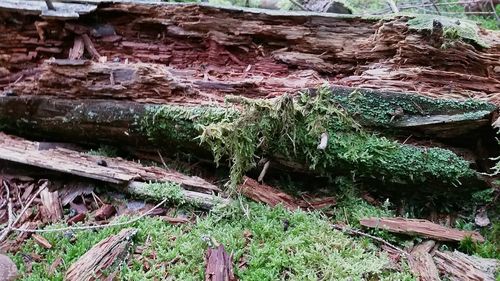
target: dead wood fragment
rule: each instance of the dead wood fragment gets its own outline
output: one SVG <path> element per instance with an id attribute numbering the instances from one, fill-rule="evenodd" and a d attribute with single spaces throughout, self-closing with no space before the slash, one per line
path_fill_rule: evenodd
<path id="1" fill-rule="evenodd" d="M 104 220 L 108 219 L 116 213 L 116 209 L 113 205 L 107 204 L 105 204 L 95 211 L 95 218 L 97 221 Z"/>
<path id="2" fill-rule="evenodd" d="M 68 59 L 73 60 L 80 60 L 84 53 L 84 42 L 82 37 L 80 36 L 76 36 L 74 40 L 74 42 L 73 46 L 70 50 L 69 52 Z"/>
<path id="3" fill-rule="evenodd" d="M 207 182 L 200 178 L 187 176 L 173 170 L 167 170 L 156 167 L 145 167 L 137 163 L 119 158 L 114 158 L 99 156 L 94 156 L 66 149 L 58 148 L 40 151 L 36 149 L 35 143 L 30 141 L 0 133 L 0 159 L 11 161 L 66 173 L 111 183 L 125 185 L 134 180 L 140 179 L 146 181 L 169 181 L 177 183 L 184 187 L 190 187 L 203 190 L 207 192 L 220 191 L 219 188 Z M 97 164 L 99 160 L 104 160 L 107 164 L 107 168 Z"/>
<path id="4" fill-rule="evenodd" d="M 429 252 L 434 246 L 436 242 L 429 240 L 415 246 L 412 250 L 408 258 L 409 263 L 411 271 L 417 276 L 419 281 L 437 281 L 441 280 L 439 277 L 439 273 L 431 255 Z"/>
<path id="5" fill-rule="evenodd" d="M 206 262 L 205 281 L 234 281 L 238 280 L 235 276 L 233 270 L 233 266 L 232 257 L 225 250 L 223 245 L 220 245 L 215 248 L 208 248 L 205 258 Z"/>
<path id="6" fill-rule="evenodd" d="M 410 235 L 414 235 L 426 237 L 441 241 L 454 241 L 458 242 L 470 236 L 472 240 L 479 242 L 484 242 L 484 238 L 478 232 L 472 231 L 466 231 L 449 228 L 433 223 L 427 220 L 415 219 L 407 219 L 397 217 L 399 218 L 368 218 L 360 220 L 360 225 L 371 228 L 378 228 L 387 230 L 390 232 L 405 234 Z"/>
<path id="7" fill-rule="evenodd" d="M 495 273 L 499 265 L 498 260 L 494 259 L 486 259 L 467 255 L 457 251 L 452 252 L 446 251 L 435 251 L 434 260 L 438 268 L 442 275 L 450 280 L 455 281 L 469 280 L 474 281 L 495 281 Z"/>
<path id="8" fill-rule="evenodd" d="M 172 224 L 180 224 L 189 223 L 190 221 L 189 219 L 180 217 L 173 217 L 165 216 L 161 216 L 160 218 L 165 221 Z"/>
<path id="9" fill-rule="evenodd" d="M 59 195 L 57 191 L 50 192 L 46 187 L 40 193 L 40 197 L 42 202 L 42 206 L 41 211 L 43 221 L 48 222 L 54 223 L 59 221 L 63 216 L 62 208 L 61 203 L 59 199 Z"/>
<path id="10" fill-rule="evenodd" d="M 100 279 L 104 279 L 103 271 L 115 265 L 119 262 L 122 262 L 125 257 L 132 238 L 136 233 L 135 229 L 130 228 L 122 230 L 117 234 L 104 239 L 95 245 L 68 268 L 65 276 L 65 280 L 72 281 L 83 281 Z"/>
<path id="11" fill-rule="evenodd" d="M 36 234 L 32 234 L 32 237 L 35 241 L 38 244 L 42 247 L 46 249 L 50 249 L 52 248 L 52 244 L 46 239 L 42 236 Z"/>
<path id="12" fill-rule="evenodd" d="M 85 220 L 86 216 L 84 213 L 80 213 L 68 219 L 67 222 L 68 225 L 73 225 L 79 222 L 83 222 Z"/>
<path id="13" fill-rule="evenodd" d="M 7 256 L 2 254 L 0 254 L 0 280 L 11 281 L 15 280 L 18 276 L 18 272 L 17 267 L 13 261 Z"/>

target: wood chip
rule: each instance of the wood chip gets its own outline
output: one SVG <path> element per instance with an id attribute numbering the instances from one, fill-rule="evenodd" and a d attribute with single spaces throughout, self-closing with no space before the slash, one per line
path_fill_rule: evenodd
<path id="1" fill-rule="evenodd" d="M 434 246 L 435 242 L 431 240 L 422 243 L 414 247 L 409 256 L 408 259 L 411 271 L 417 276 L 419 281 L 436 281 L 441 280 L 439 277 L 439 273 L 436 266 L 430 253 L 429 253 Z"/>
<path id="2" fill-rule="evenodd" d="M 36 234 L 32 234 L 32 237 L 35 241 L 38 244 L 42 247 L 46 249 L 51 249 L 52 247 L 52 245 L 48 240 L 41 236 Z"/>
<path id="3" fill-rule="evenodd" d="M 234 275 L 233 268 L 232 259 L 230 255 L 226 252 L 223 245 L 219 245 L 218 247 L 214 248 L 208 248 L 206 256 L 206 262 L 205 281 L 236 281 L 237 279 Z"/>
<path id="4" fill-rule="evenodd" d="M 40 192 L 40 196 L 42 204 L 41 212 L 43 221 L 50 222 L 54 223 L 59 221 L 63 216 L 62 207 L 60 202 L 59 197 L 58 191 L 50 192 L 48 188 L 46 188 Z"/>
<path id="5" fill-rule="evenodd" d="M 484 242 L 484 238 L 478 232 L 472 231 L 466 231 L 449 228 L 433 223 L 427 220 L 398 218 L 368 218 L 360 220 L 360 225 L 371 228 L 378 228 L 386 230 L 390 232 L 412 235 L 421 236 L 441 241 L 454 241 L 459 242 L 470 236 L 473 241 Z"/>
<path id="6" fill-rule="evenodd" d="M 95 213 L 95 218 L 97 221 L 104 220 L 105 220 L 116 214 L 116 208 L 112 205 L 106 204 L 97 209 Z"/>
<path id="7" fill-rule="evenodd" d="M 180 224 L 189 223 L 190 221 L 189 219 L 180 217 L 173 217 L 165 216 L 161 216 L 160 218 L 165 221 L 172 224 Z"/>

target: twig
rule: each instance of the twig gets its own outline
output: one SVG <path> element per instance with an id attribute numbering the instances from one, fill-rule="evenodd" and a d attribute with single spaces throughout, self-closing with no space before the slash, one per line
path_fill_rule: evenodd
<path id="1" fill-rule="evenodd" d="M 270 160 L 266 161 L 261 172 L 258 177 L 258 182 L 262 182 L 265 176 L 270 165 L 270 161 L 268 161 Z"/>
<path id="2" fill-rule="evenodd" d="M 7 192 L 7 197 L 8 203 L 7 208 L 8 206 L 8 223 L 6 227 L 0 236 L 0 242 L 1 242 L 7 237 L 11 230 L 12 229 L 14 217 L 12 207 L 12 201 L 10 197 L 10 191 L 9 187 L 5 181 L 3 180 L 2 182 Z"/>
<path id="3" fill-rule="evenodd" d="M 496 8 L 492 0 L 489 1 L 489 2 L 495 17 L 497 21 L 497 26 L 500 26 L 500 18 L 496 11 Z"/>
<path id="4" fill-rule="evenodd" d="M 400 248 L 383 239 L 351 228 L 349 228 L 334 224 L 332 227 L 337 230 L 339 230 L 343 232 L 348 234 L 353 235 L 363 236 L 371 239 L 386 245 L 402 254 L 403 256 L 408 257 L 409 255 L 407 252 Z"/>
<path id="5" fill-rule="evenodd" d="M 168 201 L 168 197 L 149 210 L 138 217 L 128 221 L 116 223 L 112 223 L 101 225 L 80 226 L 72 227 L 67 227 L 51 229 L 28 229 L 12 228 L 13 231 L 33 233 L 39 233 L 58 232 L 72 230 L 86 230 L 104 228 L 131 224 L 138 221 L 147 216 L 151 213 L 156 209 Z"/>
<path id="6" fill-rule="evenodd" d="M 430 0 L 430 1 L 435 9 L 438 15 L 441 15 L 440 11 L 437 5 L 436 4 L 435 0 Z"/>

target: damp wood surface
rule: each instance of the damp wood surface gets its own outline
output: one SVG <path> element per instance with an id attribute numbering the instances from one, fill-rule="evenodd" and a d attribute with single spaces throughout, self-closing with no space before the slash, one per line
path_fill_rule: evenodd
<path id="1" fill-rule="evenodd" d="M 92 86 L 96 95 L 143 101 L 190 103 L 220 103 L 228 93 L 251 97 L 268 98 L 278 96 L 285 92 L 295 93 L 304 88 L 316 87 L 326 82 L 346 86 L 399 91 L 403 92 L 414 91 L 431 97 L 464 98 L 471 97 L 498 103 L 500 68 L 500 32 L 479 29 L 477 36 L 485 46 L 466 40 L 447 42 L 448 38 L 435 38 L 427 32 L 410 29 L 408 22 L 412 17 L 365 18 L 358 16 L 227 8 L 194 4 L 175 4 L 101 3 L 93 12 L 74 20 L 45 20 L 15 12 L 3 12 L 1 19 L 0 87 L 22 94 L 31 93 L 55 95 L 78 95 L 85 98 L 89 97 L 88 85 Z M 93 59 L 109 62 L 86 70 L 74 65 L 48 67 L 41 62 L 49 58 L 66 59 L 82 37 L 86 50 L 80 59 Z M 128 82 L 141 81 L 147 85 L 149 77 L 154 77 L 151 87 L 127 88 Z M 69 89 L 58 84 L 57 79 L 66 75 L 76 83 Z M 82 82 L 82 76 L 87 76 L 90 80 Z"/>

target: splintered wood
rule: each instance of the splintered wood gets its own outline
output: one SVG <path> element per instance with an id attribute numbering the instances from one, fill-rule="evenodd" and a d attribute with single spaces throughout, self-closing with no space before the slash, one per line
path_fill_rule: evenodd
<path id="1" fill-rule="evenodd" d="M 314 209 L 319 209 L 332 206 L 336 204 L 336 200 L 332 197 L 306 200 L 307 199 L 297 199 L 277 189 L 267 185 L 258 183 L 258 182 L 248 177 L 244 177 L 243 182 L 237 189 L 244 195 L 255 201 L 265 203 L 270 206 L 274 206 L 281 204 L 287 209 L 293 211 L 300 208 L 307 209 L 309 208 Z"/>
<path id="2" fill-rule="evenodd" d="M 70 281 L 102 280 L 103 276 L 103 271 L 108 270 L 126 258 L 132 237 L 137 233 L 135 229 L 128 228 L 122 230 L 117 234 L 104 239 L 94 246 L 75 262 L 70 266 L 65 275 L 65 280 Z"/>
<path id="3" fill-rule="evenodd" d="M 206 262 L 205 281 L 235 281 L 239 280 L 234 276 L 233 267 L 232 258 L 225 250 L 223 245 L 220 245 L 215 248 L 208 248 L 206 255 Z"/>
<path id="4" fill-rule="evenodd" d="M 484 238 L 478 232 L 472 231 L 466 231 L 449 228 L 433 223 L 427 220 L 398 218 L 368 218 L 366 219 L 360 219 L 360 225 L 371 228 L 377 228 L 387 230 L 391 232 L 410 235 L 414 235 L 426 237 L 441 241 L 461 241 L 469 236 L 473 241 L 484 242 Z"/>
<path id="5" fill-rule="evenodd" d="M 434 260 L 438 268 L 447 279 L 447 280 L 458 281 L 468 280 L 473 281 L 495 281 L 495 274 L 499 266 L 498 260 L 494 259 L 487 259 L 466 255 L 457 251 L 452 252 L 446 251 L 443 252 L 439 251 L 435 251 Z"/>
<path id="6" fill-rule="evenodd" d="M 208 192 L 216 192 L 221 190 L 214 185 L 207 182 L 200 178 L 187 176 L 172 170 L 167 170 L 156 167 L 145 167 L 137 163 L 118 158 L 114 158 L 99 156 L 94 156 L 62 148 L 58 148 L 43 150 L 38 150 L 36 143 L 2 133 L 0 133 L 0 159 L 11 161 L 70 174 L 116 184 L 121 184 L 126 185 L 135 180 L 148 181 L 168 181 L 177 183 L 184 187 L 199 189 Z"/>
<path id="7" fill-rule="evenodd" d="M 414 247 L 411 252 L 408 258 L 410 268 L 413 273 L 417 276 L 419 281 L 437 281 L 441 280 L 439 277 L 439 273 L 437 268 L 434 262 L 431 254 L 429 253 L 435 245 L 435 242 L 431 240 L 422 243 Z"/>

